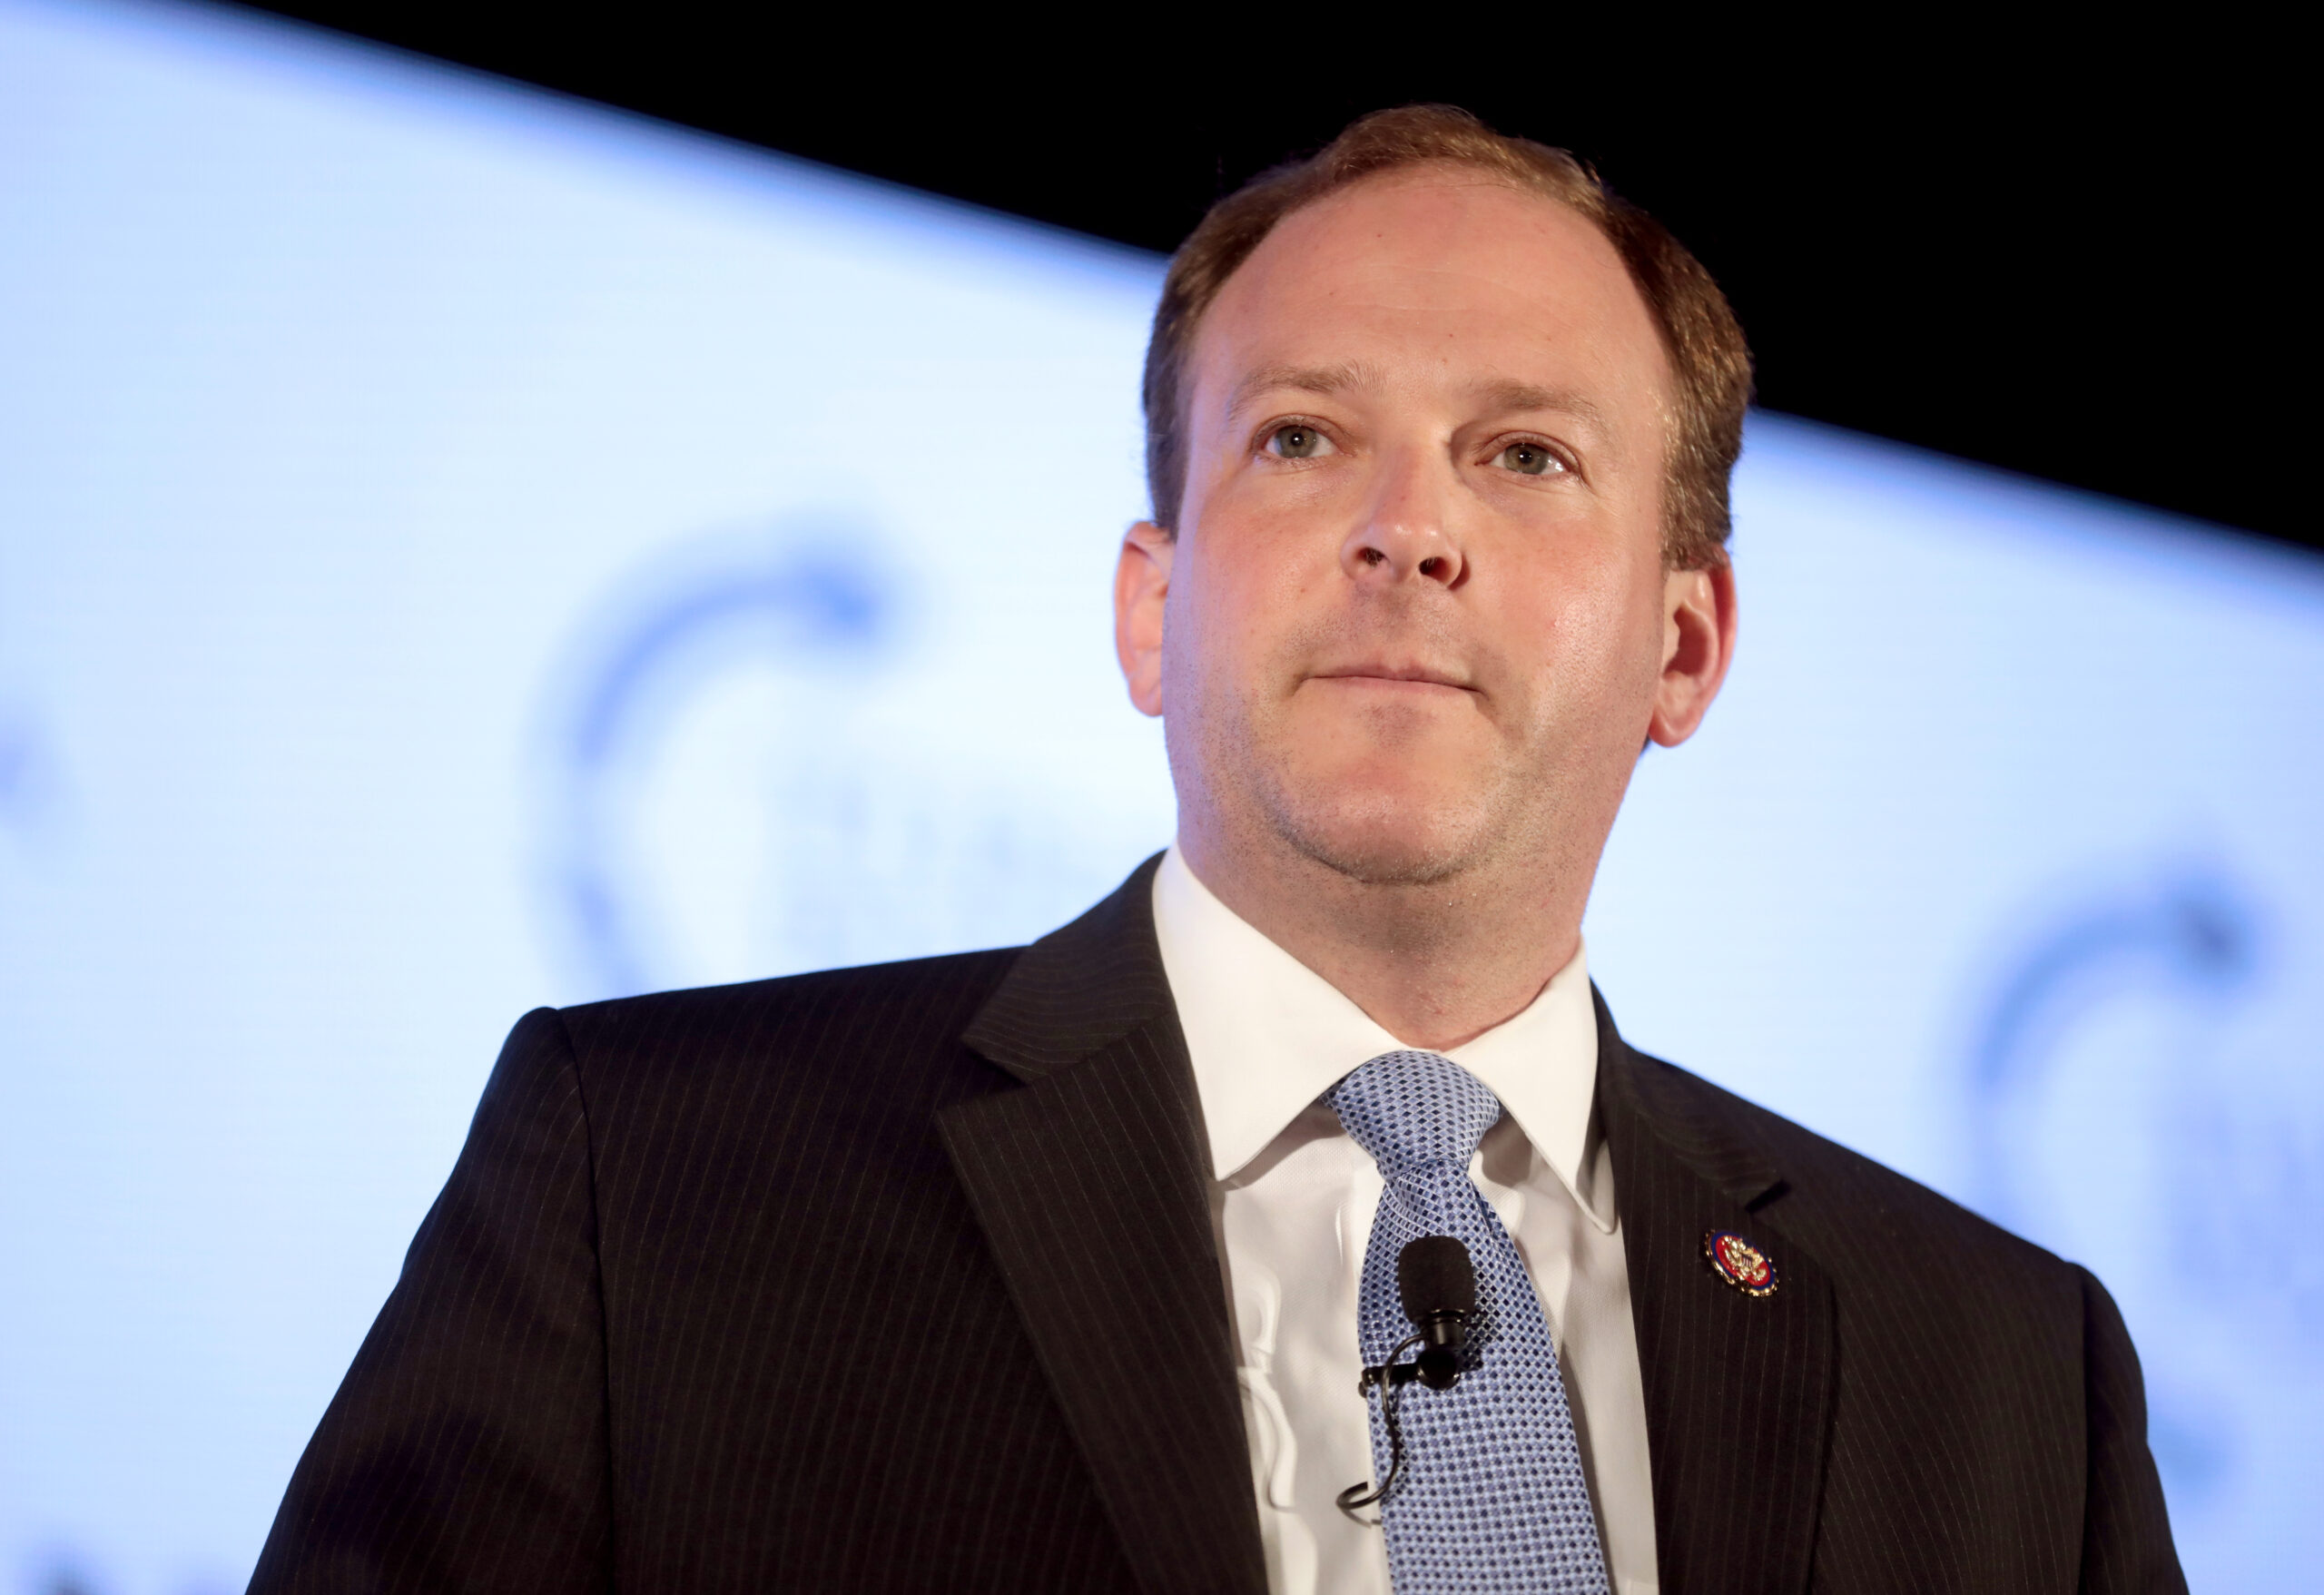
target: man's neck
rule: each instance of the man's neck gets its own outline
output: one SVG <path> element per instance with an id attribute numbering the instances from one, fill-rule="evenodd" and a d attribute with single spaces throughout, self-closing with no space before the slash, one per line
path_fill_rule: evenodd
<path id="1" fill-rule="evenodd" d="M 1590 871 L 1547 868 L 1525 871 L 1476 870 L 1423 884 L 1363 881 L 1285 846 L 1225 846 L 1200 828 L 1182 825 L 1177 846 L 1193 873 L 1227 907 L 1343 993 L 1392 1035 L 1409 1046 L 1441 1050 L 1461 1045 L 1523 1010 L 1576 952 Z"/>

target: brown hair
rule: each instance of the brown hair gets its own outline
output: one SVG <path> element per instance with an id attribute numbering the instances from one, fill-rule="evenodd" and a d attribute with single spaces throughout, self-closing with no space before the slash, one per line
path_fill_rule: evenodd
<path id="1" fill-rule="evenodd" d="M 1228 279 L 1286 215 L 1370 175 L 1423 162 L 1448 162 L 1482 170 L 1563 203 L 1595 223 L 1615 247 L 1659 328 L 1675 375 L 1677 407 L 1668 449 L 1664 557 L 1672 569 L 1723 566 L 1730 524 L 1728 486 L 1751 389 L 1750 355 L 1739 326 L 1717 284 L 1695 258 L 1658 222 L 1610 192 L 1588 166 L 1565 151 L 1497 133 L 1468 112 L 1443 105 L 1415 105 L 1365 114 L 1311 158 L 1277 166 L 1213 205 L 1171 261 L 1152 327 L 1143 383 L 1148 483 L 1157 523 L 1175 529 L 1187 473 L 1184 376 L 1201 318 Z"/>

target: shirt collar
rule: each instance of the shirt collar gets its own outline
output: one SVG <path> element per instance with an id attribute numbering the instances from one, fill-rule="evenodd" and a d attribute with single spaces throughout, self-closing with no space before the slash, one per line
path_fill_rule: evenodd
<path id="1" fill-rule="evenodd" d="M 1231 911 L 1198 880 L 1173 845 L 1154 876 L 1153 908 L 1162 960 L 1186 1038 L 1207 1133 L 1215 1178 L 1225 1180 L 1257 1157 L 1309 1105 L 1358 1064 L 1404 1046 L 1341 992 Z M 1601 1229 L 1610 1229 L 1613 1216 L 1589 1199 L 1588 1170 L 1597 1053 L 1596 1022 L 1583 951 L 1580 949 L 1524 1011 L 1446 1054 L 1491 1088 L 1530 1143 Z"/>

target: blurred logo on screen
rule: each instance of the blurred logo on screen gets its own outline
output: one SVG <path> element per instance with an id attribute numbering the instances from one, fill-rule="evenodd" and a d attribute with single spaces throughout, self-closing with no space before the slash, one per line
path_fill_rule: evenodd
<path id="1" fill-rule="evenodd" d="M 2176 1511 L 2206 1507 L 2241 1470 L 2269 1465 L 2268 1416 L 2249 1410 L 2252 1391 L 2298 1402 L 2324 1339 L 2324 1259 L 2310 1240 L 2316 1213 L 2324 1210 L 2324 1113 L 2312 1063 L 2321 1015 L 2308 984 L 2290 978 L 2269 937 L 2269 919 L 2223 871 L 2175 869 L 2129 884 L 2092 886 L 2028 937 L 1985 1010 L 1970 1061 L 1974 1189 L 1989 1216 L 2092 1269 L 2114 1295 L 2144 1354 L 2152 1443 Z"/>
<path id="2" fill-rule="evenodd" d="M 929 641 L 910 580 L 869 518 L 844 510 L 795 514 L 761 530 L 684 542 L 621 580 L 586 624 L 558 684 L 547 776 L 547 899 L 557 935 L 593 995 L 610 996 L 992 945 L 1038 933 L 1109 883 L 1115 856 L 1098 817 L 1072 812 L 1070 782 L 1009 759 L 974 733 L 982 695 L 999 686 L 977 659 Z"/>
<path id="3" fill-rule="evenodd" d="M 54 753 L 43 719 L 25 704 L 0 697 L 0 829 L 15 830 L 20 836 L 31 836 L 55 814 L 61 797 L 61 784 Z"/>

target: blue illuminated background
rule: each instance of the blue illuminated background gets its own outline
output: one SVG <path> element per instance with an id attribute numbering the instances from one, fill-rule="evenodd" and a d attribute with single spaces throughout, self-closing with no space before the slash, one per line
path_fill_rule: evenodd
<path id="1" fill-rule="evenodd" d="M 290 1471 L 448 1168 L 504 1029 L 530 1005 L 1021 940 L 1068 916 L 1170 836 L 1159 735 L 1126 705 L 1109 655 L 1107 586 L 1118 533 L 1143 509 L 1135 380 L 1157 260 L 225 13 L 0 0 L 0 1590 L 174 1595 L 240 1587 Z M 1743 645 L 1729 691 L 1696 743 L 1644 760 L 1590 911 L 1592 965 L 1631 1037 L 1904 1169 L 2101 1272 L 2140 1339 L 2177 1533 L 2199 1589 L 2293 1588 L 2307 1574 L 2324 1477 L 2324 996 L 2323 568 L 2218 532 L 1853 436 L 1759 416 L 1738 481 Z"/>

